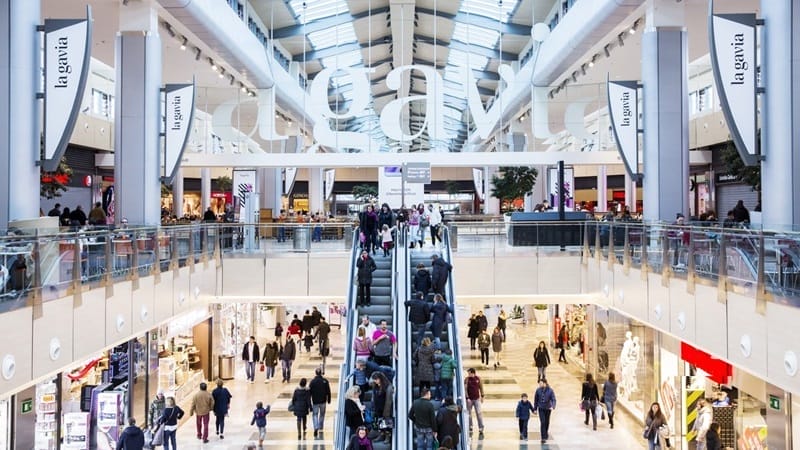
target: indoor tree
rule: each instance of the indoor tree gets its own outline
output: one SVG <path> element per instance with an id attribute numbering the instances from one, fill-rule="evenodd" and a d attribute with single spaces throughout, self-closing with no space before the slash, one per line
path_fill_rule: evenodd
<path id="1" fill-rule="evenodd" d="M 67 163 L 64 156 L 60 161 L 56 170 L 52 172 L 46 172 L 41 169 L 40 176 L 40 197 L 51 199 L 61 196 L 61 191 L 67 191 L 67 185 L 70 181 L 73 174 L 73 171 Z"/>
<path id="2" fill-rule="evenodd" d="M 532 190 L 535 184 L 538 173 L 537 168 L 522 166 L 517 167 L 509 166 L 499 167 L 499 175 L 492 175 L 492 184 L 491 195 L 500 201 L 501 210 L 513 209 L 513 201 L 518 198 L 523 198 L 532 194 Z"/>
<path id="3" fill-rule="evenodd" d="M 366 203 L 371 203 L 377 198 L 378 194 L 377 188 L 375 186 L 367 184 L 359 184 L 354 186 L 352 190 L 352 194 L 356 200 Z"/>

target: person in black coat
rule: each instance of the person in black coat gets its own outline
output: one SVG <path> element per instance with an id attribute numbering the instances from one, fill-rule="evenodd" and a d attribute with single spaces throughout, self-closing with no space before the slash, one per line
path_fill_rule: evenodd
<path id="1" fill-rule="evenodd" d="M 581 395 L 582 401 L 582 406 L 585 410 L 585 419 L 584 424 L 588 425 L 590 415 L 591 415 L 593 424 L 593 430 L 596 430 L 597 422 L 596 409 L 599 398 L 599 394 L 597 385 L 594 380 L 592 374 L 586 374 L 585 381 L 582 385 L 582 391 Z"/>
<path id="2" fill-rule="evenodd" d="M 143 431 L 136 425 L 136 420 L 132 417 L 128 419 L 128 425 L 121 434 L 116 447 L 116 450 L 143 450 L 145 443 L 145 439 Z"/>
<path id="3" fill-rule="evenodd" d="M 362 213 L 359 214 L 359 231 L 364 235 L 364 239 L 362 242 L 362 249 L 369 251 L 370 249 L 374 255 L 375 254 L 375 250 L 378 246 L 377 240 L 378 238 L 378 217 L 372 205 L 367 205 Z"/>
<path id="4" fill-rule="evenodd" d="M 706 434 L 706 450 L 722 450 L 721 442 L 719 434 L 720 429 L 720 425 L 716 422 L 712 422 Z"/>
<path id="5" fill-rule="evenodd" d="M 458 422 L 458 418 L 462 408 L 454 403 L 452 396 L 447 396 L 437 413 L 436 418 L 438 433 L 438 439 L 441 443 L 448 435 L 452 440 L 453 446 L 450 448 L 457 448 L 461 431 L 460 425 Z"/>
<path id="6" fill-rule="evenodd" d="M 430 274 L 423 263 L 418 263 L 416 272 L 412 281 L 413 287 L 413 292 L 422 292 L 425 294 L 429 293 L 432 286 L 432 282 Z"/>
<path id="7" fill-rule="evenodd" d="M 346 393 L 345 408 L 344 413 L 346 426 L 350 429 L 349 436 L 355 434 L 358 427 L 364 425 L 363 407 L 359 399 L 361 392 L 359 386 L 351 386 Z"/>
<path id="8" fill-rule="evenodd" d="M 215 430 L 217 435 L 219 435 L 220 439 L 224 439 L 224 433 L 225 419 L 228 413 L 232 396 L 229 390 L 223 386 L 223 382 L 221 378 L 216 381 L 217 387 L 212 392 L 212 397 L 214 400 L 214 406 L 213 410 L 215 417 Z"/>
<path id="9" fill-rule="evenodd" d="M 299 383 L 299 387 L 294 390 L 291 402 L 293 406 L 293 413 L 297 419 L 297 425 L 298 439 L 302 439 L 301 430 L 302 428 L 302 434 L 306 434 L 307 424 L 307 416 L 312 410 L 312 404 L 310 391 L 307 388 L 307 378 L 302 378 Z"/>
<path id="10" fill-rule="evenodd" d="M 71 212 L 69 217 L 71 226 L 82 226 L 86 225 L 87 217 L 83 210 L 81 205 L 77 205 L 75 209 Z"/>
<path id="11" fill-rule="evenodd" d="M 357 271 L 358 293 L 357 306 L 371 306 L 371 292 L 372 274 L 377 268 L 375 261 L 371 258 L 366 250 L 363 250 L 356 263 Z"/>
<path id="12" fill-rule="evenodd" d="M 470 340 L 470 350 L 477 350 L 476 343 L 477 338 L 480 333 L 480 325 L 476 315 L 474 314 L 469 318 L 468 325 L 468 331 L 467 336 Z"/>
<path id="13" fill-rule="evenodd" d="M 434 254 L 432 257 L 432 286 L 434 293 L 440 294 L 444 296 L 444 289 L 448 279 L 449 275 L 452 270 L 452 265 L 442 259 L 438 255 Z"/>

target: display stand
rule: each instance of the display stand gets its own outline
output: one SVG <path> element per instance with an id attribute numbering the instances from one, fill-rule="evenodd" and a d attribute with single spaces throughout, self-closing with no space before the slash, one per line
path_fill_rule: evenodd
<path id="1" fill-rule="evenodd" d="M 36 386 L 36 406 L 35 441 L 35 450 L 47 450 L 56 449 L 57 433 L 57 422 L 56 418 L 57 410 L 57 387 L 56 383 L 52 381 L 47 381 Z"/>

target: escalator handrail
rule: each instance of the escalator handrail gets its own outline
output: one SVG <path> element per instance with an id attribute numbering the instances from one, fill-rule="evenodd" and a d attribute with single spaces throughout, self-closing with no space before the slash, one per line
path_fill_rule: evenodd
<path id="1" fill-rule="evenodd" d="M 399 345 L 397 370 L 395 375 L 397 392 L 403 388 L 403 393 L 397 395 L 396 409 L 399 414 L 395 422 L 396 429 L 394 434 L 398 436 L 394 448 L 412 448 L 410 419 L 406 413 L 410 408 L 410 401 L 413 394 L 413 382 L 411 377 L 410 332 L 407 317 L 407 310 L 404 303 L 407 298 L 410 284 L 410 258 L 407 242 L 403 242 L 403 250 L 404 260 L 402 266 L 404 273 L 398 275 L 398 281 L 402 278 L 403 282 L 398 284 L 398 300 L 402 300 L 395 309 L 395 313 L 398 319 L 396 328 Z"/>
<path id="2" fill-rule="evenodd" d="M 401 223 L 396 232 L 395 248 L 392 254 L 392 286 L 391 288 L 393 311 L 392 315 L 394 332 L 398 343 L 398 359 L 393 366 L 395 369 L 395 379 L 392 381 L 395 388 L 395 397 L 392 402 L 394 410 L 392 415 L 395 419 L 395 425 L 399 422 L 396 418 L 400 417 L 398 405 L 398 397 L 397 382 L 400 363 L 399 359 L 400 353 L 401 343 L 406 342 L 405 338 L 401 339 L 399 331 L 402 327 L 399 326 L 401 318 L 399 312 L 403 297 L 399 296 L 402 283 L 400 283 L 403 265 L 401 260 L 399 260 L 401 254 L 400 250 L 406 246 L 405 236 L 404 238 L 405 228 Z M 398 444 L 404 434 L 399 430 L 395 430 L 392 434 L 392 448 L 403 448 L 398 446 Z"/>
<path id="3" fill-rule="evenodd" d="M 453 275 L 451 272 L 446 287 L 447 297 L 447 302 L 452 311 L 451 314 L 452 320 L 448 327 L 448 339 L 450 347 L 453 353 L 452 357 L 456 361 L 457 365 L 454 375 L 454 401 L 457 405 L 464 401 L 460 415 L 461 434 L 460 439 L 460 447 L 465 449 L 469 448 L 469 435 L 465 426 L 468 421 L 464 383 L 462 364 L 461 351 L 459 343 L 459 335 L 458 324 L 460 323 L 455 305 L 454 284 Z M 443 243 L 447 262 L 452 264 L 452 251 L 450 243 L 449 228 L 444 226 L 444 239 Z"/>
<path id="4" fill-rule="evenodd" d="M 353 247 L 351 251 L 351 255 L 348 282 L 349 282 L 348 295 L 348 302 L 346 311 L 348 315 L 345 347 L 345 354 L 340 369 L 340 377 L 338 403 L 338 412 L 335 417 L 334 436 L 335 448 L 345 448 L 347 444 L 347 428 L 344 415 L 345 407 L 345 394 L 350 385 L 349 376 L 354 363 L 353 358 L 354 353 L 352 348 L 354 335 L 354 331 L 358 323 L 358 315 L 355 307 L 357 291 L 354 284 L 356 265 L 355 263 L 358 256 L 359 241 L 358 236 L 358 229 L 353 229 Z"/>

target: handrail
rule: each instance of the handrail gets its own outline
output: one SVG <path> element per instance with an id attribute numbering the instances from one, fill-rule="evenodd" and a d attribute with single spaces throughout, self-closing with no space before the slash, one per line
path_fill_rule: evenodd
<path id="1" fill-rule="evenodd" d="M 465 398 L 461 351 L 459 343 L 458 325 L 459 323 L 457 311 L 455 307 L 454 280 L 452 272 L 448 278 L 446 289 L 448 294 L 447 303 L 451 309 L 452 323 L 448 324 L 448 339 L 450 348 L 453 353 L 453 358 L 457 363 L 457 367 L 454 373 L 454 403 L 461 405 Z M 460 447 L 464 449 L 470 448 L 469 443 L 469 436 L 467 429 L 464 425 L 468 422 L 467 410 L 466 405 L 462 405 L 462 409 L 460 413 L 461 434 L 460 441 Z M 452 249 L 450 243 L 449 228 L 444 226 L 444 243 L 446 251 L 446 260 L 452 264 Z"/>
<path id="2" fill-rule="evenodd" d="M 402 337 L 398 332 L 402 327 L 399 326 L 401 320 L 399 311 L 405 309 L 400 307 L 403 302 L 400 292 L 401 271 L 403 267 L 400 258 L 401 248 L 406 248 L 406 241 L 404 237 L 405 228 L 401 223 L 396 232 L 395 248 L 392 254 L 392 297 L 391 301 L 393 306 L 393 325 L 395 336 L 398 342 L 398 348 L 405 347 L 404 343 L 408 342 L 405 336 Z M 399 396 L 397 388 L 398 384 L 394 384 L 395 398 L 391 400 L 394 409 L 393 415 L 397 424 L 397 419 L 400 415 L 397 400 Z M 398 446 L 398 442 L 405 433 L 401 433 L 396 430 L 392 434 L 392 448 L 403 448 Z M 398 373 L 400 366 L 399 358 L 393 365 L 395 369 L 395 379 L 391 382 L 396 383 Z"/>
<path id="3" fill-rule="evenodd" d="M 396 329 L 398 333 L 398 341 L 402 343 L 399 347 L 398 362 L 396 376 L 396 389 L 404 389 L 403 395 L 397 395 L 397 410 L 399 414 L 395 421 L 395 434 L 399 436 L 395 448 L 413 448 L 412 437 L 413 432 L 410 426 L 410 421 L 406 413 L 410 408 L 413 390 L 411 374 L 411 353 L 409 324 L 407 317 L 407 308 L 399 303 L 395 311 L 398 318 Z M 403 244 L 403 265 L 404 271 L 403 282 L 399 284 L 398 292 L 403 302 L 409 298 L 408 292 L 410 284 L 410 272 L 409 267 L 410 259 L 407 240 Z"/>
<path id="4" fill-rule="evenodd" d="M 347 327 L 344 358 L 340 368 L 340 377 L 338 403 L 338 414 L 335 415 L 334 426 L 334 448 L 345 448 L 347 444 L 347 428 L 344 415 L 345 407 L 345 395 L 349 386 L 349 375 L 354 363 L 354 353 L 352 348 L 355 330 L 357 329 L 358 321 L 358 316 L 356 306 L 355 308 L 357 291 L 354 284 L 356 265 L 355 263 L 358 256 L 359 241 L 357 236 L 358 230 L 354 228 L 353 232 L 353 247 L 351 251 L 351 262 L 348 280 L 349 285 L 348 292 L 348 305 L 346 311 L 349 315 L 349 323 Z"/>

